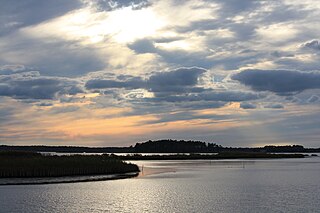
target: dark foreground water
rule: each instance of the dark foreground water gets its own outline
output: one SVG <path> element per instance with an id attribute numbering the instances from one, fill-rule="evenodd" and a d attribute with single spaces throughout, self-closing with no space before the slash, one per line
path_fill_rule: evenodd
<path id="1" fill-rule="evenodd" d="M 171 212 L 284 212 L 320 212 L 320 157 L 298 159 L 261 160 L 197 161 L 144 161 L 136 162 L 143 167 L 143 175 L 137 178 L 96 182 L 38 185 L 0 186 L 0 212 Z"/>

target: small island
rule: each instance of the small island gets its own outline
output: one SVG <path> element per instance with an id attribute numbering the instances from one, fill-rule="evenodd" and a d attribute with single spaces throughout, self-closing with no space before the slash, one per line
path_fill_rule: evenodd
<path id="1" fill-rule="evenodd" d="M 41 153 L 31 152 L 25 152 L 9 151 L 7 152 L 0 152 L 0 178 L 30 178 L 53 177 L 75 176 L 98 175 L 127 174 L 129 177 L 138 175 L 139 169 L 137 165 L 125 162 L 118 158 L 115 158 L 109 155 L 65 155 L 61 156 L 53 155 L 42 155 Z"/>

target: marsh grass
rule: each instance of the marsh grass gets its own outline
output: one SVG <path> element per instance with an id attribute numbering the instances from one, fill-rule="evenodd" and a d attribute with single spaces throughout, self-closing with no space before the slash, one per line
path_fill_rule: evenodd
<path id="1" fill-rule="evenodd" d="M 139 172 L 138 166 L 136 165 L 124 162 L 120 159 L 109 155 L 82 155 L 60 156 L 44 156 L 39 153 L 29 152 L 0 152 L 0 178 L 35 177 L 52 177 L 73 176 L 86 175 L 119 174 L 133 172 Z"/>

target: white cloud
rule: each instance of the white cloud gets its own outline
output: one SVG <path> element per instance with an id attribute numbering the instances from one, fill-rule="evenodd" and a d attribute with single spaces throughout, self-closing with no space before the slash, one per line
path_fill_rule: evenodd
<path id="1" fill-rule="evenodd" d="M 289 41 L 297 36 L 299 32 L 299 30 L 295 29 L 295 27 L 289 24 L 282 23 L 280 24 L 274 24 L 267 26 L 263 26 L 258 28 L 257 31 L 258 36 L 262 38 L 261 39 L 269 43 L 285 42 Z"/>

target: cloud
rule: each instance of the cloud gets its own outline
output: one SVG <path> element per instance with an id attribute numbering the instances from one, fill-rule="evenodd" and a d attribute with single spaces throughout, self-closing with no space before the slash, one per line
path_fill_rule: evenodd
<path id="1" fill-rule="evenodd" d="M 147 0 L 107 0 L 109 1 L 103 0 L 94 0 L 96 1 L 88 0 L 81 0 L 83 3 L 99 11 L 110 11 L 121 8 L 126 7 L 130 7 L 134 10 L 141 9 L 150 5 L 151 3 Z"/>
<path id="2" fill-rule="evenodd" d="M 301 92 L 308 89 L 320 89 L 320 72 L 306 72 L 283 70 L 263 70 L 253 69 L 251 70 L 245 70 L 239 73 L 232 76 L 231 78 L 238 81 L 243 84 L 249 86 L 253 89 L 257 91 L 269 91 L 274 92 L 281 95 L 289 95 L 295 92 Z"/>
<path id="3" fill-rule="evenodd" d="M 272 104 L 265 105 L 264 108 L 277 109 L 282 109 L 285 107 L 281 104 L 277 103 L 270 103 Z"/>
<path id="4" fill-rule="evenodd" d="M 240 2 L 236 0 L 229 0 L 225 1 L 222 1 L 222 4 L 221 1 L 215 1 L 221 3 L 223 7 L 221 8 L 221 12 L 223 12 L 233 16 L 235 14 L 240 13 L 254 9 L 261 4 L 259 1 L 245 0 L 244 0 Z"/>
<path id="5" fill-rule="evenodd" d="M 81 46 L 75 42 L 60 40 L 62 39 L 42 38 L 30 37 L 30 35 L 21 31 L 20 31 L 12 35 L 0 38 L 0 46 L 1 50 L 0 55 L 0 64 L 22 64 L 26 67 L 36 67 L 41 70 L 41 75 L 76 77 L 86 73 L 105 68 L 106 64 L 101 59 L 97 52 L 97 50 L 91 47 L 85 47 Z"/>
<path id="6" fill-rule="evenodd" d="M 316 95 L 312 95 L 307 101 L 309 103 L 317 103 L 320 99 L 320 97 Z"/>
<path id="7" fill-rule="evenodd" d="M 96 79 L 88 80 L 85 85 L 88 90 L 105 89 L 121 89 L 130 90 L 143 89 L 153 93 L 154 97 L 147 97 L 131 94 L 128 98 L 145 102 L 165 102 L 174 103 L 195 102 L 215 102 L 214 106 L 220 107 L 224 105 L 218 102 L 237 102 L 260 99 L 264 97 L 263 95 L 259 95 L 255 93 L 222 89 L 224 90 L 215 90 L 209 87 L 213 85 L 205 85 L 200 84 L 199 79 L 203 74 L 207 72 L 204 68 L 193 67 L 189 68 L 181 68 L 170 71 L 153 73 L 149 78 L 143 79 L 140 77 L 129 76 L 129 77 L 118 76 L 117 79 L 123 79 L 125 80 Z M 106 94 L 110 94 L 109 90 Z M 213 103 L 209 104 L 213 107 Z M 204 106 L 203 103 L 200 105 Z"/>
<path id="8" fill-rule="evenodd" d="M 241 103 L 240 106 L 240 108 L 245 109 L 255 109 L 258 107 L 254 104 L 250 103 Z"/>
<path id="9" fill-rule="evenodd" d="M 180 68 L 172 71 L 166 72 L 161 72 L 151 75 L 147 82 L 150 91 L 155 92 L 181 92 L 189 88 L 194 86 L 198 83 L 198 79 L 200 75 L 206 72 L 206 70 L 201 68 L 195 67 L 191 67 L 193 68 Z"/>
<path id="10" fill-rule="evenodd" d="M 7 106 L 4 106 L 0 105 L 0 121 L 1 121 L 0 123 L 1 125 L 1 122 L 5 122 L 5 121 L 7 122 L 11 120 L 15 112 L 14 111 L 11 107 Z M 4 102 L 6 100 L 1 100 L 1 96 L 0 99 L 0 100 Z"/>
<path id="11" fill-rule="evenodd" d="M 148 53 L 153 53 L 157 52 L 157 50 L 154 45 L 154 44 L 151 40 L 145 39 L 141 39 L 136 41 L 131 44 L 128 45 L 130 49 L 134 50 L 135 52 L 139 54 Z"/>
<path id="12" fill-rule="evenodd" d="M 53 77 L 46 77 L 40 76 L 39 72 L 35 71 L 26 72 L 10 75 L 0 75 L 0 96 L 6 96 L 15 98 L 20 99 L 52 99 L 56 98 L 56 95 L 61 95 L 65 94 L 74 95 L 83 91 L 79 86 L 79 82 L 65 78 Z"/>
<path id="13" fill-rule="evenodd" d="M 320 13 L 320 6 L 311 1 L 273 1 L 238 0 L 190 0 L 186 1 L 172 0 L 155 1 L 151 0 L 26 0 L 22 1 L 2 0 L 0 10 L 0 141 L 17 141 L 16 143 L 43 143 L 62 144 L 66 141 L 75 144 L 95 145 L 95 141 L 99 141 L 100 145 L 109 145 L 104 141 L 113 140 L 115 145 L 126 145 L 123 141 L 129 142 L 156 137 L 198 138 L 205 140 L 219 136 L 221 144 L 231 141 L 229 145 L 252 145 L 257 142 L 297 142 L 301 140 L 306 144 L 317 143 L 319 116 L 302 116 L 306 113 L 319 112 L 319 71 L 309 72 L 320 68 L 320 46 L 318 22 Z M 113 137 L 113 128 L 119 125 L 119 136 Z M 85 132 L 93 132 L 84 140 L 78 138 Z M 296 116 L 291 120 L 285 120 L 285 116 Z M 81 125 L 73 125 L 81 117 Z M 210 113 L 229 116 L 223 117 L 215 116 Z M 144 124 L 153 124 L 144 129 Z M 239 74 L 229 76 L 238 70 Z M 85 126 L 85 131 L 80 127 Z"/>
<path id="14" fill-rule="evenodd" d="M 160 60 L 168 64 L 171 64 L 177 66 L 181 66 L 181 64 L 188 67 L 196 66 L 200 67 L 209 68 L 213 66 L 214 62 L 213 60 L 207 57 L 208 51 L 200 46 L 196 45 L 191 41 L 190 42 L 185 38 L 181 38 L 173 38 L 147 39 L 140 39 L 128 45 L 128 47 L 138 54 L 144 54 L 146 53 L 153 54 L 159 57 Z M 189 43 L 195 47 L 189 50 L 189 48 L 185 49 L 179 46 L 175 48 L 171 46 L 173 42 Z M 167 45 L 169 48 L 162 47 L 161 45 Z M 173 41 L 169 40 L 172 39 Z"/>
<path id="15" fill-rule="evenodd" d="M 196 67 L 186 68 L 185 67 L 165 72 L 155 72 L 145 78 L 128 75 L 122 75 L 114 76 L 102 75 L 99 79 L 97 75 L 94 79 L 88 80 L 84 86 L 90 91 L 100 90 L 105 97 L 109 97 L 108 102 L 111 99 L 119 105 L 127 106 L 130 105 L 133 110 L 127 115 L 155 114 L 166 112 L 173 112 L 187 110 L 195 110 L 221 108 L 231 102 L 238 102 L 255 100 L 263 98 L 264 94 L 259 94 L 252 92 L 239 91 L 232 89 L 221 88 L 217 89 L 212 88 L 214 83 L 207 70 Z"/>
<path id="16" fill-rule="evenodd" d="M 82 5 L 78 0 L 67 0 L 69 1 L 61 0 L 48 1 L 36 0 L 13 1 L 9 0 L 1 0 L 0 14 L 0 34 L 7 34 L 18 28 L 25 27 L 25 26 L 34 25 L 47 20 L 64 14 L 71 10 L 78 8 Z"/>
<path id="17" fill-rule="evenodd" d="M 249 100 L 253 100 L 258 99 L 263 97 L 263 95 L 259 95 L 255 93 L 250 92 L 234 91 L 215 91 L 205 94 L 201 95 L 203 96 L 205 100 L 214 100 L 219 101 L 217 100 L 228 102 L 237 102 Z"/>
<path id="18" fill-rule="evenodd" d="M 75 112 L 81 109 L 80 108 L 79 106 L 74 106 L 70 105 L 72 106 L 56 107 L 52 107 L 54 108 L 50 109 L 50 113 L 55 114 L 66 113 Z"/>
<path id="19" fill-rule="evenodd" d="M 141 79 L 131 80 L 126 81 L 108 80 L 98 79 L 94 79 L 88 81 L 85 86 L 88 89 L 99 89 L 118 88 L 133 89 L 144 88 L 145 83 L 146 82 Z"/>
<path id="20" fill-rule="evenodd" d="M 9 75 L 13 74 L 18 73 L 29 71 L 32 71 L 32 69 L 28 68 L 23 65 L 2 65 L 4 66 L 0 66 L 0 75 Z"/>
<path id="21" fill-rule="evenodd" d="M 193 67 L 191 68 L 181 68 L 167 72 L 158 72 L 151 75 L 148 79 L 144 80 L 138 77 L 132 78 L 128 80 L 123 81 L 115 80 L 93 79 L 88 81 L 85 86 L 88 89 L 104 89 L 113 88 L 136 89 L 146 89 L 152 92 L 158 93 L 163 92 L 175 92 L 179 93 L 188 91 L 192 92 L 193 91 L 202 90 L 194 87 L 198 82 L 198 77 L 202 74 L 206 72 L 206 70 L 201 68 Z"/>
<path id="22" fill-rule="evenodd" d="M 155 120 L 145 121 L 144 120 L 143 124 L 151 124 L 166 123 L 179 121 L 198 120 L 210 120 L 227 119 L 231 116 L 227 115 L 221 115 L 209 114 L 205 115 L 201 114 L 197 114 L 196 112 L 179 112 L 175 113 L 165 113 L 158 115 L 157 115 Z"/>
<path id="23" fill-rule="evenodd" d="M 232 102 L 240 102 L 242 101 L 253 100 L 261 98 L 262 97 L 254 93 L 237 91 L 214 91 L 208 90 L 208 91 L 201 93 L 197 94 L 177 95 L 173 95 L 161 96 L 153 98 L 145 98 L 145 100 L 153 101 L 154 102 L 189 102 L 208 101 L 209 102 L 213 101 Z"/>
<path id="24" fill-rule="evenodd" d="M 317 40 L 313 40 L 308 42 L 307 42 L 302 45 L 302 47 L 308 48 L 318 51 L 320 51 L 320 42 Z"/>

